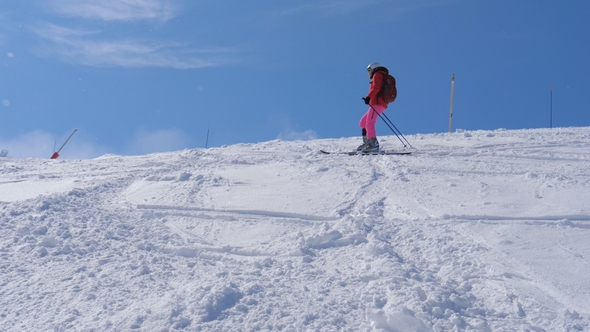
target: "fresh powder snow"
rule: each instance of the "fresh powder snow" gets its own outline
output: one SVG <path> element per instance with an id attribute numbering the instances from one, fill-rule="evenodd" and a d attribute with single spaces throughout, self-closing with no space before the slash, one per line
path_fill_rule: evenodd
<path id="1" fill-rule="evenodd" d="M 459 131 L 453 133 L 407 135 L 414 148 L 412 155 L 374 156 L 323 155 L 318 150 L 344 151 L 356 148 L 359 137 L 290 142 L 275 141 L 135 156 L 105 155 L 92 160 L 61 160 L 0 158 L 0 331 L 466 331 L 590 331 L 590 127 L 521 130 Z M 396 136 L 384 136 L 379 139 L 383 148 L 402 148 Z"/>

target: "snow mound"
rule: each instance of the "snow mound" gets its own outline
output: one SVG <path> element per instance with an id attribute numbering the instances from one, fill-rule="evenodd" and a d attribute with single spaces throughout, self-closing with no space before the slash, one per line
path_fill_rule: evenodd
<path id="1" fill-rule="evenodd" d="M 589 174 L 590 128 L 560 128 L 555 129 L 479 131 L 407 136 L 415 149 L 410 156 L 374 156 L 322 155 L 318 150 L 347 150 L 359 145 L 356 138 L 331 139 L 296 142 L 276 141 L 128 157 L 109 155 L 87 161 L 0 158 L 0 331 L 123 331 L 279 330 L 286 331 L 580 331 L 590 329 L 590 243 Z M 383 147 L 400 147 L 396 137 L 381 137 Z"/>

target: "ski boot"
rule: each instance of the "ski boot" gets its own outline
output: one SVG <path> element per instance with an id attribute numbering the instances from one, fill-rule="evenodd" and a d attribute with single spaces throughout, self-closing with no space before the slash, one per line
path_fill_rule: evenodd
<path id="1" fill-rule="evenodd" d="M 377 139 L 375 138 L 369 138 L 371 139 L 367 139 L 367 141 L 363 148 L 360 150 L 359 151 L 364 154 L 369 154 L 378 153 L 379 151 L 379 143 Z"/>

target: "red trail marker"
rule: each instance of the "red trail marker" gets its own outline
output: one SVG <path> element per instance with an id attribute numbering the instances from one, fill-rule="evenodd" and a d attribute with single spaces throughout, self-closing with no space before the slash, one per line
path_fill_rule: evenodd
<path id="1" fill-rule="evenodd" d="M 70 139 L 74 134 L 77 130 L 76 128 L 72 133 L 60 148 L 57 152 L 54 152 L 50 159 L 57 159 L 59 157 L 59 153 L 68 142 Z"/>

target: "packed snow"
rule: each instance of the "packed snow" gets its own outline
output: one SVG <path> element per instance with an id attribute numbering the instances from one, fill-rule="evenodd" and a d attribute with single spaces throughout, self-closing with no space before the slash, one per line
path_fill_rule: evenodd
<path id="1" fill-rule="evenodd" d="M 356 148 L 359 137 L 290 142 L 275 141 L 135 156 L 105 155 L 92 160 L 59 160 L 0 158 L 0 331 L 517 331 L 590 331 L 590 127 L 524 130 L 458 131 L 454 133 L 407 135 L 412 147 L 412 155 L 354 156 L 319 153 L 320 148 L 339 152 Z M 382 136 L 379 141 L 384 148 L 403 148 L 396 136 Z"/>

